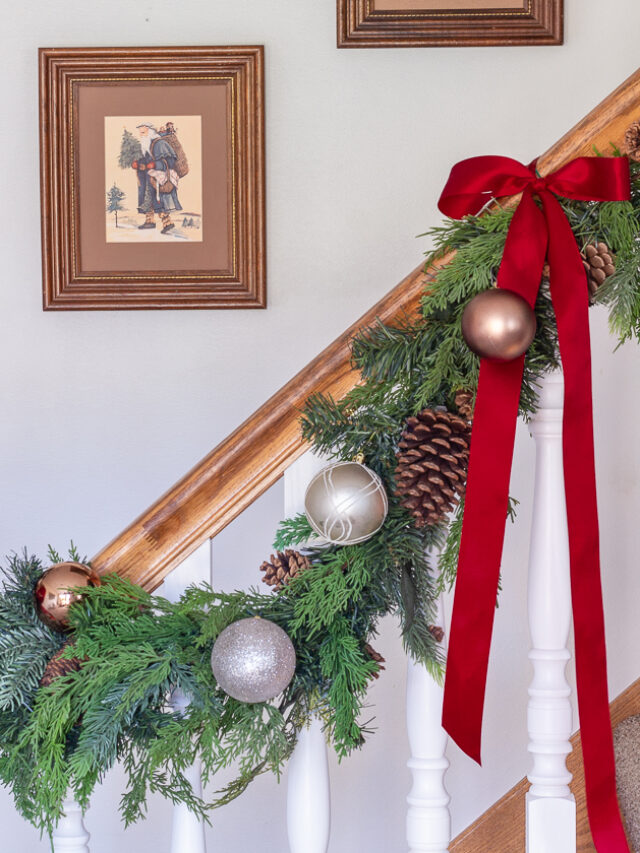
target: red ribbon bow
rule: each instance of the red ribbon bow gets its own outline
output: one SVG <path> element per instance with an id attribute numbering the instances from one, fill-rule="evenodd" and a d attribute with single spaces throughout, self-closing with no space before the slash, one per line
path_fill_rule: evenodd
<path id="1" fill-rule="evenodd" d="M 569 540 L 578 696 L 589 819 L 594 843 L 599 853 L 629 853 L 616 798 L 615 769 L 607 687 L 606 654 L 599 557 L 599 541 L 594 458 L 590 344 L 588 318 L 588 288 L 581 257 L 569 223 L 555 194 L 578 200 L 606 201 L 630 199 L 630 182 L 627 158 L 580 157 L 543 178 L 536 174 L 535 163 L 528 167 L 510 158 L 486 156 L 467 159 L 454 166 L 439 202 L 440 211 L 454 219 L 477 213 L 492 198 L 523 193 L 508 232 L 497 285 L 519 294 L 534 307 L 547 255 L 551 271 L 550 288 L 557 321 L 559 345 L 564 374 L 563 458 Z M 509 362 L 481 361 L 477 398 L 475 407 L 464 516 L 448 656 L 442 725 L 468 755 L 479 762 L 484 694 L 508 504 L 508 489 L 525 356 Z M 535 203 L 534 194 L 540 198 L 542 209 Z"/>

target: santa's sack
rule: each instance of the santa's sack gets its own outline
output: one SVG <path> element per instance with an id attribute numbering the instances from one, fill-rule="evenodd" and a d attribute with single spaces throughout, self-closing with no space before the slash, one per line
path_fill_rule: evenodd
<path id="1" fill-rule="evenodd" d="M 176 160 L 175 170 L 179 178 L 185 177 L 189 171 L 189 167 L 187 158 L 183 148 L 175 132 L 173 123 L 167 122 L 165 126 L 160 129 L 161 137 L 166 140 L 173 149 L 176 155 L 177 161 Z"/>

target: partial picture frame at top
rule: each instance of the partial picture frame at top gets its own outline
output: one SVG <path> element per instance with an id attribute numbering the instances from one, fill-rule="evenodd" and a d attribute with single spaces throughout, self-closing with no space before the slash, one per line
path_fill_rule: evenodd
<path id="1" fill-rule="evenodd" d="M 339 48 L 482 46 L 511 45 L 558 45 L 563 43 L 563 0 L 337 0 L 337 44 Z"/>
<path id="2" fill-rule="evenodd" d="M 40 48 L 40 127 L 43 287 L 43 310 L 213 309 L 266 308 L 264 85 L 264 49 L 261 45 L 224 47 Z"/>

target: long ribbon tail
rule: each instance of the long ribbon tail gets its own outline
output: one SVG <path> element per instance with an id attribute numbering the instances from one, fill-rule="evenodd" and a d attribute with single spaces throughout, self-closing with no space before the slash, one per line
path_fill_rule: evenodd
<path id="1" fill-rule="evenodd" d="M 467 754 L 479 763 L 481 759 L 481 732 L 486 680 L 508 506 L 509 485 L 524 363 L 523 357 L 503 364 L 482 359 L 474 415 L 462 534 L 448 654 L 443 709 L 443 727 Z M 515 213 L 507 238 L 497 286 L 519 293 L 533 306 L 537 297 L 547 245 L 547 231 L 544 217 L 527 189 Z"/>
<path id="2" fill-rule="evenodd" d="M 599 539 L 594 452 L 590 346 L 587 287 L 573 233 L 558 201 L 548 192 L 542 195 L 550 233 L 555 235 L 549 246 L 552 297 L 556 314 L 560 351 L 563 365 L 565 386 L 563 433 L 563 454 L 570 555 L 577 684 L 589 820 L 595 846 L 599 853 L 621 853 L 629 850 L 620 815 L 616 794 L 615 765 L 607 686 L 606 646 L 600 572 Z M 573 286 L 573 281 L 585 283 L 583 287 Z"/>
<path id="3" fill-rule="evenodd" d="M 500 571 L 500 565 L 508 506 L 509 483 L 524 361 L 524 356 L 508 363 L 481 362 L 465 501 L 465 509 L 447 662 L 442 722 L 445 729 L 462 750 L 479 763 L 481 759 L 481 732 L 486 679 Z"/>

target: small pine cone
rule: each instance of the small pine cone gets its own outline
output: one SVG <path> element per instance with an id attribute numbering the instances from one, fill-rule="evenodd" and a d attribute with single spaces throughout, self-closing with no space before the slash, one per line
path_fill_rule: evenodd
<path id="1" fill-rule="evenodd" d="M 377 671 L 373 672 L 371 676 L 375 679 L 378 679 L 381 671 L 385 670 L 385 667 L 382 665 L 386 662 L 384 657 L 378 652 L 369 644 L 365 642 L 364 649 L 367 655 L 374 661 L 379 665 Z"/>
<path id="2" fill-rule="evenodd" d="M 428 629 L 429 631 L 438 643 L 442 643 L 443 639 L 444 639 L 445 633 L 442 627 L 434 625 L 430 625 Z"/>
<path id="3" fill-rule="evenodd" d="M 425 409 L 416 416 L 408 419 L 396 455 L 398 460 L 395 474 L 396 489 L 395 493 L 404 507 L 414 516 L 416 527 L 435 524 L 443 520 L 459 500 L 465 489 L 472 425 L 461 417 L 446 410 L 438 408 L 434 410 Z"/>
<path id="4" fill-rule="evenodd" d="M 623 152 L 631 159 L 637 162 L 640 162 L 640 120 L 632 124 L 625 133 L 625 138 L 623 148 Z"/>
<path id="5" fill-rule="evenodd" d="M 593 301 L 598 289 L 605 281 L 609 277 L 614 274 L 616 270 L 613 257 L 604 241 L 596 244 L 590 244 L 586 246 L 582 254 L 583 264 L 587 278 L 590 300 Z"/>
<path id="6" fill-rule="evenodd" d="M 472 392 L 463 390 L 459 390 L 455 396 L 455 403 L 461 416 L 467 421 L 471 421 L 473 416 L 473 410 L 474 396 Z"/>
<path id="7" fill-rule="evenodd" d="M 287 549 L 283 552 L 277 552 L 261 564 L 260 569 L 264 574 L 262 580 L 276 591 L 281 589 L 293 578 L 297 576 L 311 565 L 307 557 L 299 552 L 291 549 Z"/>
<path id="8" fill-rule="evenodd" d="M 71 672 L 77 671 L 80 669 L 82 661 L 78 658 L 74 658 L 68 659 L 63 657 L 70 643 L 66 643 L 58 652 L 57 651 L 49 661 L 40 680 L 40 686 L 45 687 L 49 686 L 54 680 Z"/>

